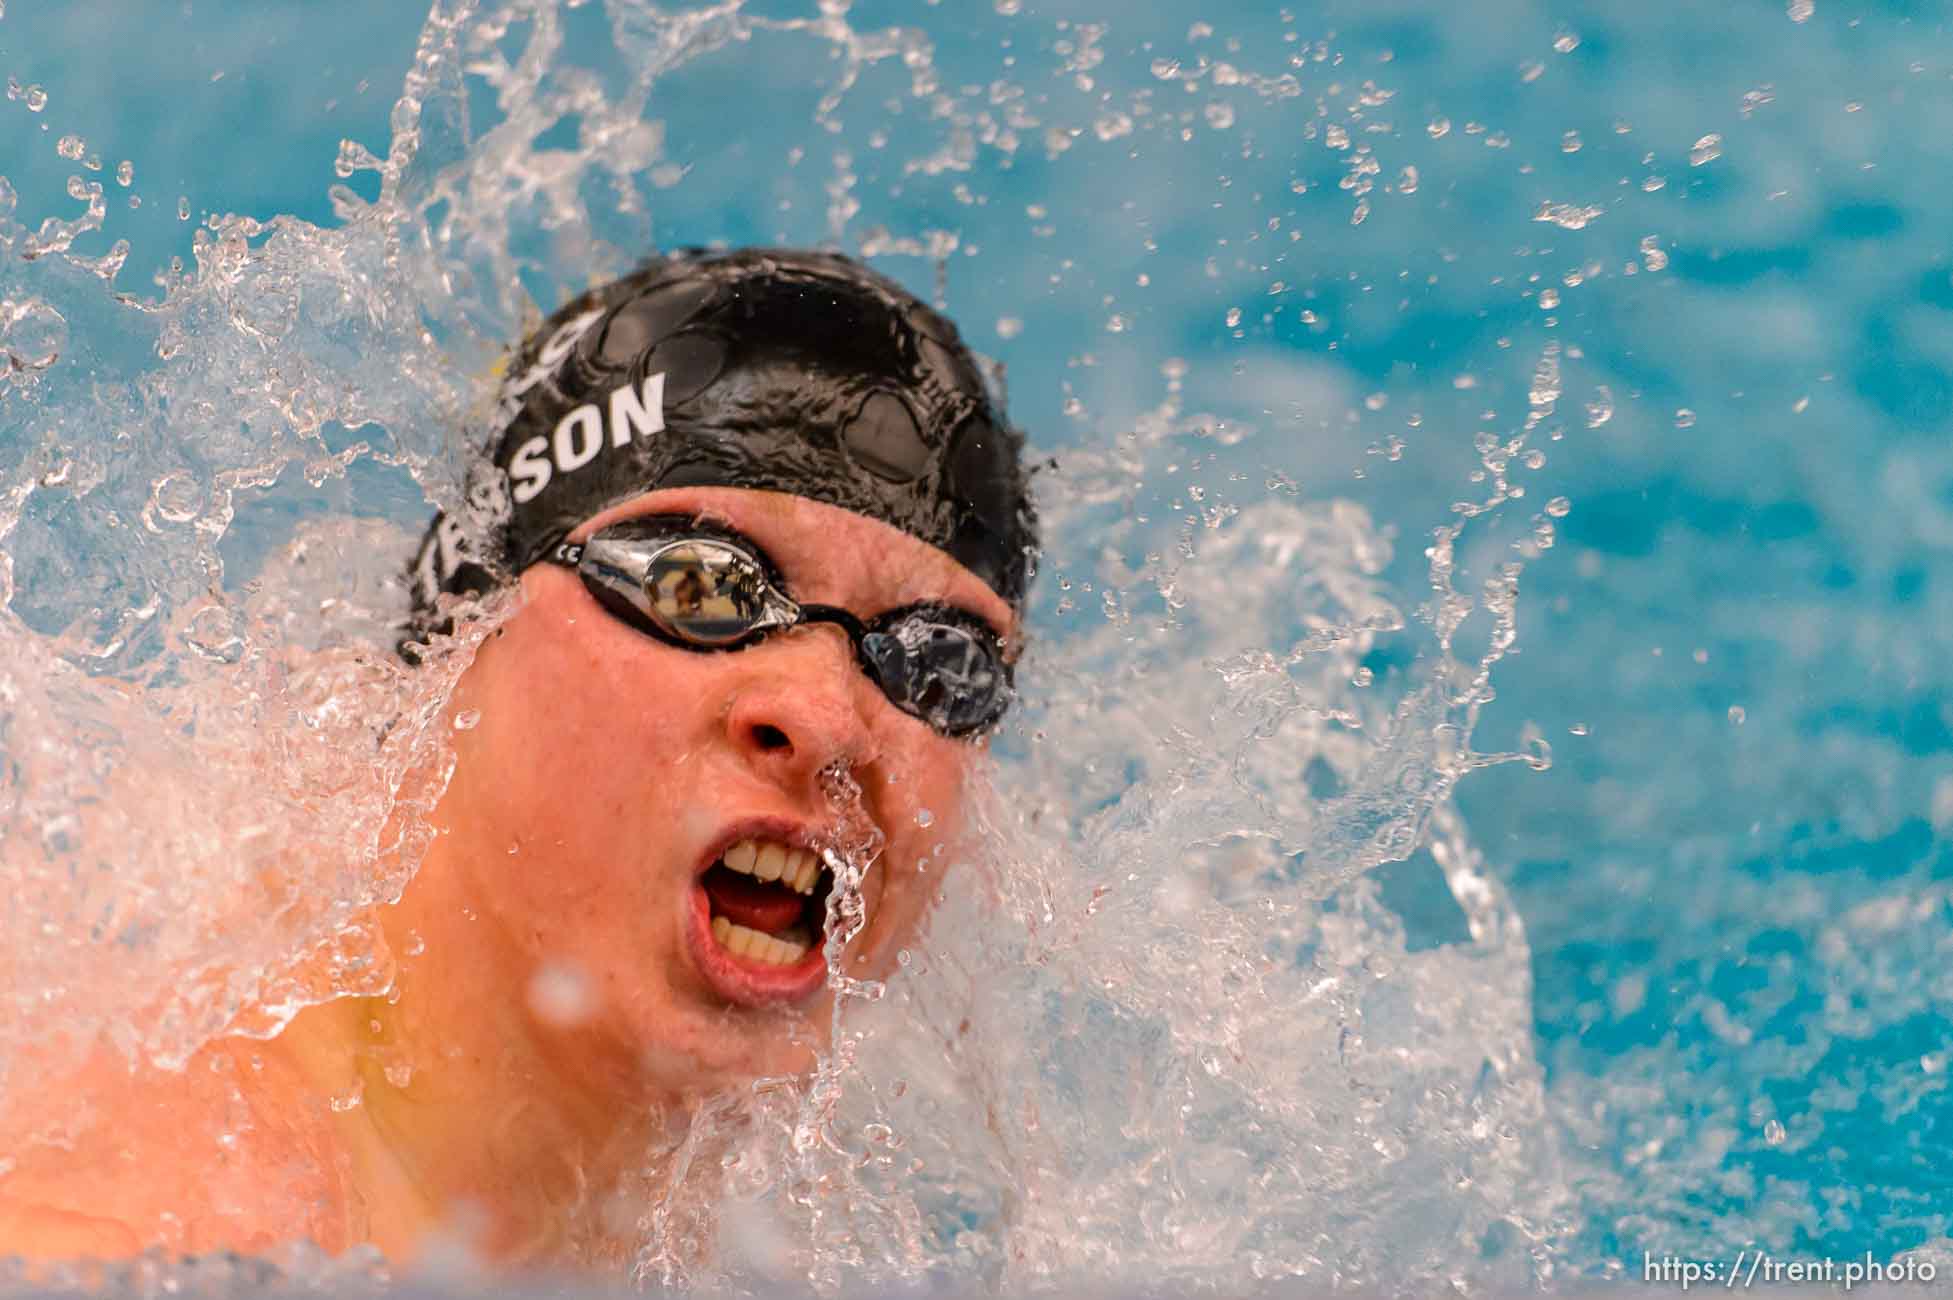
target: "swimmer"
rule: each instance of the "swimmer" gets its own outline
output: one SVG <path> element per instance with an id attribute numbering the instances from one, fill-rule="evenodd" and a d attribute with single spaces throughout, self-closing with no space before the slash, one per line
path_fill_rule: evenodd
<path id="1" fill-rule="evenodd" d="M 1036 533 L 1021 449 L 950 323 L 889 281 L 842 257 L 782 250 L 668 256 L 564 306 L 520 348 L 503 384 L 465 512 L 436 519 L 414 563 L 410 661 L 447 629 L 454 594 L 519 584 L 520 608 L 481 642 L 452 696 L 455 766 L 433 819 L 438 833 L 402 898 L 373 917 L 395 963 L 388 993 L 309 1006 L 267 1041 L 239 1036 L 213 1042 L 181 1074 L 132 1076 L 107 1049 L 73 1090 L 97 1121 L 0 1135 L 0 1254 L 46 1259 L 266 1249 L 303 1238 L 335 1254 L 366 1244 L 407 1265 L 443 1242 L 510 1265 L 626 1262 L 638 1209 L 613 1198 L 695 1097 L 811 1067 L 830 997 L 822 930 L 833 877 L 822 851 L 847 847 L 826 782 L 844 773 L 884 845 L 863 878 L 865 925 L 844 954 L 849 977 L 887 977 L 924 920 L 939 878 L 917 865 L 956 830 L 965 781 L 1012 698 L 1011 667 Z"/>

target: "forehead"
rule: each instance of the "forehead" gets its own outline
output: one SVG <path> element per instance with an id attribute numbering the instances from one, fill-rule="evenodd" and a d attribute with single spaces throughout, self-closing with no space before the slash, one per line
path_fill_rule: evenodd
<path id="1" fill-rule="evenodd" d="M 744 534 L 765 550 L 798 600 L 842 606 L 863 617 L 917 603 L 941 603 L 964 609 L 986 620 L 1003 637 L 1013 637 L 1018 629 L 1012 608 L 976 575 L 941 550 L 876 519 L 786 493 L 727 487 L 688 487 L 656 490 L 601 512 L 575 529 L 567 540 L 581 541 L 608 524 L 648 514 L 688 514 Z"/>

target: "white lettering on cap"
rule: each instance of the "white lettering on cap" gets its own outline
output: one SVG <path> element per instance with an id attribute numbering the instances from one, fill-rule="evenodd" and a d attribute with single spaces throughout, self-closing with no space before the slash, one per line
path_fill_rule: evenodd
<path id="1" fill-rule="evenodd" d="M 462 562 L 461 546 L 464 536 L 461 524 L 457 518 L 450 516 L 444 518 L 436 530 L 439 543 L 440 557 L 439 561 L 444 580 L 458 571 Z"/>
<path id="2" fill-rule="evenodd" d="M 422 603 L 432 605 L 439 590 L 441 580 L 436 568 L 436 555 L 438 544 L 436 537 L 430 535 L 423 543 L 415 567 L 415 580 L 417 596 Z"/>
<path id="3" fill-rule="evenodd" d="M 549 439 L 539 435 L 524 442 L 511 460 L 508 470 L 513 481 L 512 498 L 516 504 L 526 503 L 542 492 L 551 480 L 554 467 L 545 454 L 549 447 Z"/>
<path id="4" fill-rule="evenodd" d="M 648 375 L 639 389 L 627 384 L 614 389 L 608 400 L 608 438 L 604 437 L 604 413 L 594 402 L 578 406 L 560 419 L 550 438 L 538 435 L 523 442 L 508 464 L 513 500 L 518 505 L 531 501 L 545 490 L 556 474 L 573 472 L 591 463 L 606 448 L 621 448 L 665 429 L 663 402 L 666 372 Z"/>
<path id="5" fill-rule="evenodd" d="M 594 404 L 585 404 L 574 409 L 562 418 L 555 428 L 552 445 L 554 463 L 559 471 L 570 472 L 586 466 L 603 448 L 603 415 Z"/>
<path id="6" fill-rule="evenodd" d="M 432 605 L 441 589 L 458 571 L 464 559 L 462 552 L 464 535 L 461 523 L 457 518 L 443 515 L 424 543 L 416 564 L 416 582 L 423 603 Z"/>
<path id="7" fill-rule="evenodd" d="M 539 353 L 535 364 L 504 387 L 497 405 L 497 422 L 503 425 L 514 419 L 521 406 L 521 397 L 552 373 L 585 333 L 605 315 L 605 308 L 594 308 L 564 323 L 547 341 Z"/>
<path id="8" fill-rule="evenodd" d="M 660 432 L 664 430 L 663 397 L 666 373 L 660 372 L 645 378 L 641 396 L 628 384 L 615 389 L 609 400 L 610 445 L 619 448 L 626 446 L 636 436 Z"/>
<path id="9" fill-rule="evenodd" d="M 545 345 L 538 356 L 538 366 L 545 370 L 552 369 L 562 360 L 581 337 L 604 313 L 604 308 L 595 308 L 576 317 L 562 326 Z"/>

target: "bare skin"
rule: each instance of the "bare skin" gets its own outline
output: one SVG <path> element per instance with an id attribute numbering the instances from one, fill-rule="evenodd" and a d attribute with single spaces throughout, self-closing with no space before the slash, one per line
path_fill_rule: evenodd
<path id="1" fill-rule="evenodd" d="M 127 1076 L 105 1058 L 63 1097 L 88 1096 L 102 1122 L 31 1142 L 0 1133 L 18 1165 L 0 1164 L 0 1253 L 44 1259 L 119 1256 L 145 1249 L 258 1251 L 300 1237 L 336 1252 L 367 1243 L 402 1263 L 445 1241 L 511 1264 L 614 1257 L 626 1247 L 603 1229 L 606 1198 L 689 1097 L 810 1066 L 830 998 L 824 988 L 796 1005 L 743 1005 L 722 995 L 701 971 L 688 935 L 697 879 L 732 829 L 819 837 L 835 823 L 817 774 L 845 762 L 887 846 L 863 883 L 868 922 L 848 953 L 849 975 L 886 976 L 925 918 L 940 877 L 916 865 L 957 828 L 964 786 L 981 745 L 947 739 L 895 708 L 857 666 L 844 634 L 830 625 L 796 629 L 734 654 L 696 654 L 664 645 L 611 618 L 568 570 L 540 564 L 522 575 L 524 606 L 480 650 L 450 706 L 480 722 L 455 734 L 457 767 L 435 817 L 440 834 L 401 901 L 375 918 L 397 965 L 391 993 L 312 1006 L 269 1042 L 230 1038 L 211 1045 L 180 1075 Z M 723 487 L 654 491 L 587 522 L 572 539 L 637 514 L 693 514 L 735 528 L 768 550 L 796 599 L 846 607 L 861 616 L 928 600 L 961 606 L 1014 635 L 1010 607 L 949 556 L 877 521 L 797 497 Z"/>

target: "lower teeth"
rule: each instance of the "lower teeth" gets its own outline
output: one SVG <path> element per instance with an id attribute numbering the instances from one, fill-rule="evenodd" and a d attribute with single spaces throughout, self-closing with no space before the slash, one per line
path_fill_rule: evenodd
<path id="1" fill-rule="evenodd" d="M 768 964 L 789 965 L 801 960 L 811 946 L 813 939 L 802 930 L 796 929 L 783 936 L 772 936 L 732 922 L 720 915 L 711 920 L 712 934 L 720 946 L 733 955 Z"/>

